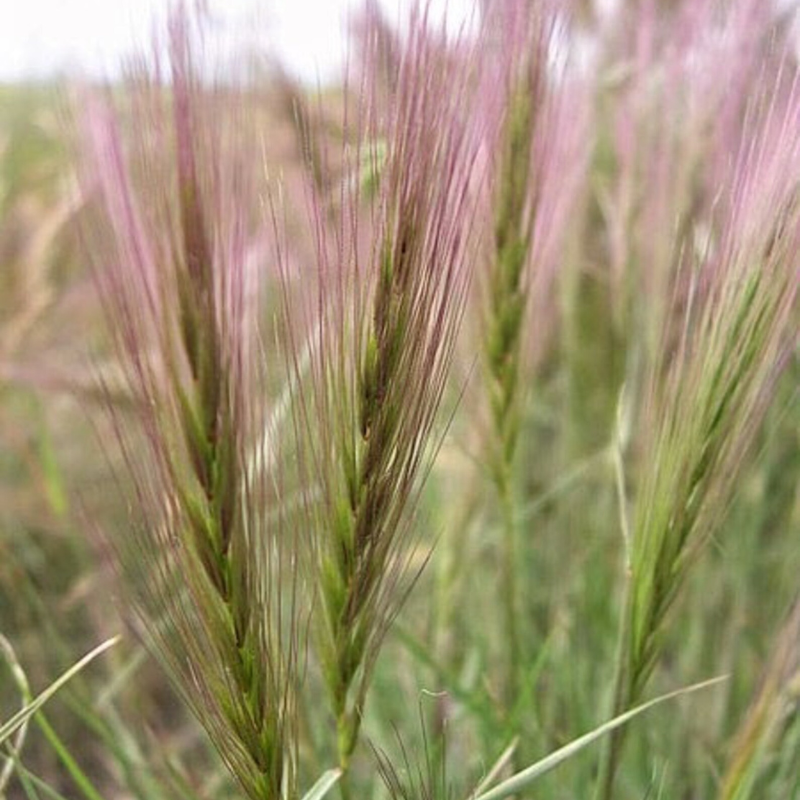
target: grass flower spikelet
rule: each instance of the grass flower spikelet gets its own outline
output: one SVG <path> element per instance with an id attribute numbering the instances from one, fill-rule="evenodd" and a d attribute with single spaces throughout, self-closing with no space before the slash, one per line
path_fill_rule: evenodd
<path id="1" fill-rule="evenodd" d="M 337 721 L 340 765 L 346 767 L 356 744 L 372 666 L 386 629 L 401 603 L 412 554 L 412 519 L 420 485 L 430 463 L 432 432 L 445 384 L 470 279 L 470 244 L 473 207 L 472 188 L 479 137 L 461 113 L 467 78 L 442 70 L 442 43 L 428 25 L 424 11 L 413 12 L 400 63 L 397 87 L 386 118 L 380 119 L 368 94 L 361 96 L 354 149 L 344 154 L 356 166 L 371 158 L 380 177 L 376 195 L 364 199 L 356 182 L 343 187 L 339 228 L 326 231 L 323 210 L 318 200 L 318 293 L 312 304 L 318 316 L 318 342 L 312 358 L 311 387 L 304 391 L 296 419 L 306 469 L 322 490 L 322 499 L 308 504 L 308 553 L 317 575 L 323 610 L 316 637 L 325 679 Z M 366 202 L 370 226 L 367 253 L 359 246 Z M 378 130 L 385 143 L 379 154 L 367 137 Z"/>
<path id="2" fill-rule="evenodd" d="M 111 411 L 135 486 L 139 518 L 131 534 L 114 542 L 144 635 L 248 796 L 260 800 L 294 795 L 294 704 L 297 624 L 289 544 L 268 520 L 270 507 L 278 503 L 277 476 L 248 469 L 248 453 L 263 427 L 263 377 L 256 362 L 255 303 L 258 295 L 249 266 L 259 199 L 237 89 L 213 90 L 200 82 L 193 59 L 191 19 L 181 12 L 171 18 L 168 85 L 158 71 L 136 75 L 131 87 L 138 124 L 131 143 L 122 138 L 115 112 L 102 100 L 92 99 L 88 129 L 89 193 L 100 209 L 93 230 L 97 280 L 130 392 L 138 404 L 133 420 L 112 406 Z"/>

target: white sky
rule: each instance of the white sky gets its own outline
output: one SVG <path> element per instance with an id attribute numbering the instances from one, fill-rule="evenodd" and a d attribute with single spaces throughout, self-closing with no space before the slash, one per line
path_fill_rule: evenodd
<path id="1" fill-rule="evenodd" d="M 68 70 L 102 77 L 115 74 L 124 56 L 146 45 L 157 19 L 164 20 L 170 0 L 0 0 L 0 81 L 12 81 L 27 78 L 45 78 Z M 360 0 L 206 0 L 226 34 L 226 40 L 245 47 L 272 47 L 295 74 L 308 80 L 326 80 L 335 76 L 343 54 L 348 10 L 360 7 Z M 447 4 L 451 21 L 462 21 L 473 4 L 468 0 L 441 0 L 432 4 L 439 12 Z M 393 18 L 409 5 L 409 0 L 379 0 Z"/>

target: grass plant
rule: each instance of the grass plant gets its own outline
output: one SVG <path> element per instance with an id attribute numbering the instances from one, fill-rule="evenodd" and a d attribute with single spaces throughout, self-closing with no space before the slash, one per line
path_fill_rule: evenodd
<path id="1" fill-rule="evenodd" d="M 397 612 L 415 572 L 414 517 L 421 481 L 429 470 L 435 443 L 434 427 L 470 282 L 470 245 L 474 203 L 470 195 L 479 138 L 461 115 L 467 94 L 466 79 L 444 69 L 441 44 L 420 12 L 413 16 L 401 56 L 394 107 L 384 124 L 380 151 L 366 137 L 378 122 L 369 95 L 363 97 L 355 126 L 356 143 L 343 155 L 357 173 L 365 159 L 381 181 L 373 197 L 363 197 L 360 179 L 343 188 L 338 228 L 326 230 L 324 202 L 318 198 L 315 213 L 319 238 L 317 286 L 309 304 L 314 336 L 307 383 L 300 372 L 301 352 L 295 347 L 294 359 L 300 388 L 294 422 L 307 485 L 319 487 L 321 497 L 307 500 L 305 542 L 311 579 L 319 591 L 321 607 L 316 638 L 324 678 L 336 720 L 339 765 L 345 771 L 357 742 L 372 667 L 388 625 Z"/>
<path id="2" fill-rule="evenodd" d="M 800 99 L 795 10 L 762 0 L 625 0 L 615 3 L 486 0 L 461 27 L 441 25 L 428 2 L 409 3 L 396 26 L 369 1 L 353 26 L 354 42 L 343 85 L 310 90 L 277 68 L 230 68 L 214 61 L 215 20 L 202 5 L 175 3 L 165 34 L 115 82 L 70 89 L 70 126 L 56 90 L 0 86 L 0 648 L 0 794 L 12 798 L 255 800 L 530 798 L 785 800 L 799 796 L 798 640 L 800 361 Z M 117 633 L 128 633 L 89 670 L 80 656 Z"/>
<path id="3" fill-rule="evenodd" d="M 88 189 L 100 201 L 103 217 L 94 224 L 97 280 L 119 351 L 126 382 L 136 404 L 135 425 L 111 406 L 142 514 L 133 530 L 113 541 L 134 607 L 143 619 L 143 633 L 249 798 L 295 796 L 295 699 L 300 629 L 291 545 L 271 521 L 274 480 L 266 458 L 249 470 L 249 453 L 264 426 L 268 409 L 252 404 L 264 377 L 256 358 L 258 342 L 250 305 L 259 288 L 248 271 L 256 184 L 241 153 L 229 151 L 235 129 L 209 116 L 227 114 L 234 125 L 241 98 L 210 94 L 201 86 L 191 47 L 190 18 L 176 13 L 169 32 L 169 90 L 160 74 L 139 76 L 134 91 L 143 126 L 130 158 L 114 112 L 107 106 L 92 106 L 88 134 L 97 182 Z M 174 169 L 162 173 L 164 152 L 172 153 Z M 145 191 L 142 180 L 159 182 Z"/>
<path id="4" fill-rule="evenodd" d="M 794 137 L 795 87 L 793 83 L 784 102 L 780 89 L 750 116 L 751 135 L 744 141 L 719 196 L 719 209 L 725 216 L 716 238 L 696 257 L 688 256 L 686 283 L 682 330 L 675 352 L 664 345 L 660 362 L 654 365 L 644 412 L 644 424 L 649 432 L 648 455 L 642 467 L 630 543 L 630 574 L 614 703 L 617 713 L 639 700 L 658 660 L 662 627 L 693 560 L 723 522 L 737 476 L 765 410 L 770 404 L 776 381 L 795 344 L 792 328 L 798 284 L 796 253 L 799 224 L 795 184 L 797 150 Z M 612 738 L 603 797 L 610 797 L 622 733 Z M 776 170 L 776 153 L 782 161 Z"/>

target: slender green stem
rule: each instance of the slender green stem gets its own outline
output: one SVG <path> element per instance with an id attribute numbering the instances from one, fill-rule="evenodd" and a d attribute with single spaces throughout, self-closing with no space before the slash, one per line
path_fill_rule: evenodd
<path id="1" fill-rule="evenodd" d="M 103 800 L 102 796 L 73 756 L 47 719 L 43 712 L 39 712 L 34 719 L 52 748 L 80 791 L 87 800 Z"/>
<path id="2" fill-rule="evenodd" d="M 614 717 L 630 709 L 630 693 L 627 642 L 630 627 L 629 616 L 629 606 L 631 602 L 631 554 L 632 540 L 628 517 L 627 498 L 621 438 L 618 425 L 616 438 L 612 446 L 612 453 L 616 491 L 619 508 L 620 525 L 624 546 L 624 570 L 623 575 L 624 585 L 614 665 L 614 679 L 611 712 L 609 716 Z M 600 770 L 596 787 L 596 800 L 611 800 L 619 759 L 627 726 L 612 731 L 604 744 L 601 754 Z"/>
<path id="3" fill-rule="evenodd" d="M 338 782 L 339 792 L 340 790 L 341 800 L 352 800 L 352 793 L 350 785 L 349 774 L 343 767 L 342 769 L 342 773 Z"/>
<path id="4" fill-rule="evenodd" d="M 505 464 L 503 471 L 503 476 L 497 486 L 502 519 L 503 550 L 502 554 L 503 600 L 505 633 L 508 644 L 508 670 L 505 683 L 505 699 L 507 712 L 512 715 L 519 696 L 520 686 L 521 651 L 518 624 L 519 605 L 517 571 L 518 547 L 511 479 L 511 464 Z"/>
<path id="5" fill-rule="evenodd" d="M 623 603 L 616 650 L 614 684 L 610 717 L 612 718 L 628 710 L 630 706 L 630 692 L 628 684 L 627 653 L 627 642 L 629 627 L 628 607 L 630 592 L 630 574 L 626 571 L 625 584 L 625 594 Z M 611 800 L 624 738 L 627 727 L 613 729 L 606 741 L 601 754 L 600 769 L 596 786 L 595 800 Z"/>
<path id="6" fill-rule="evenodd" d="M 437 566 L 435 588 L 433 636 L 434 650 L 439 656 L 439 662 L 451 667 L 456 656 L 454 630 L 458 585 L 462 573 L 467 565 L 461 556 L 468 545 L 467 541 L 472 524 L 481 502 L 477 476 L 473 475 L 464 494 L 467 500 L 456 508 L 456 512 L 452 520 L 445 524 L 441 540 L 437 543 L 436 560 Z"/>

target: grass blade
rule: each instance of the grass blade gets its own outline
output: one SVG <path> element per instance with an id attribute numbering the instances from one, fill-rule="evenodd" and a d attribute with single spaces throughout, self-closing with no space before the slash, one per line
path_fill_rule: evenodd
<path id="1" fill-rule="evenodd" d="M 518 746 L 518 737 L 515 737 L 502 753 L 474 791 L 474 795 L 479 795 L 488 791 L 497 778 L 511 760 Z"/>
<path id="2" fill-rule="evenodd" d="M 333 786 L 338 782 L 342 774 L 340 769 L 336 768 L 325 771 L 304 797 L 303 800 L 322 800 Z"/>
<path id="3" fill-rule="evenodd" d="M 656 698 L 616 717 L 561 748 L 527 768 L 517 773 L 490 791 L 477 796 L 473 795 L 473 800 L 498 800 L 517 794 L 531 783 L 596 741 L 645 712 L 656 706 L 680 696 L 713 686 L 727 679 L 727 676 L 721 676 L 674 691 Z"/>
<path id="4" fill-rule="evenodd" d="M 0 727 L 0 745 L 9 737 L 34 714 L 71 679 L 97 657 L 114 645 L 121 639 L 118 635 L 107 640 L 94 649 L 77 662 L 41 693 Z"/>

